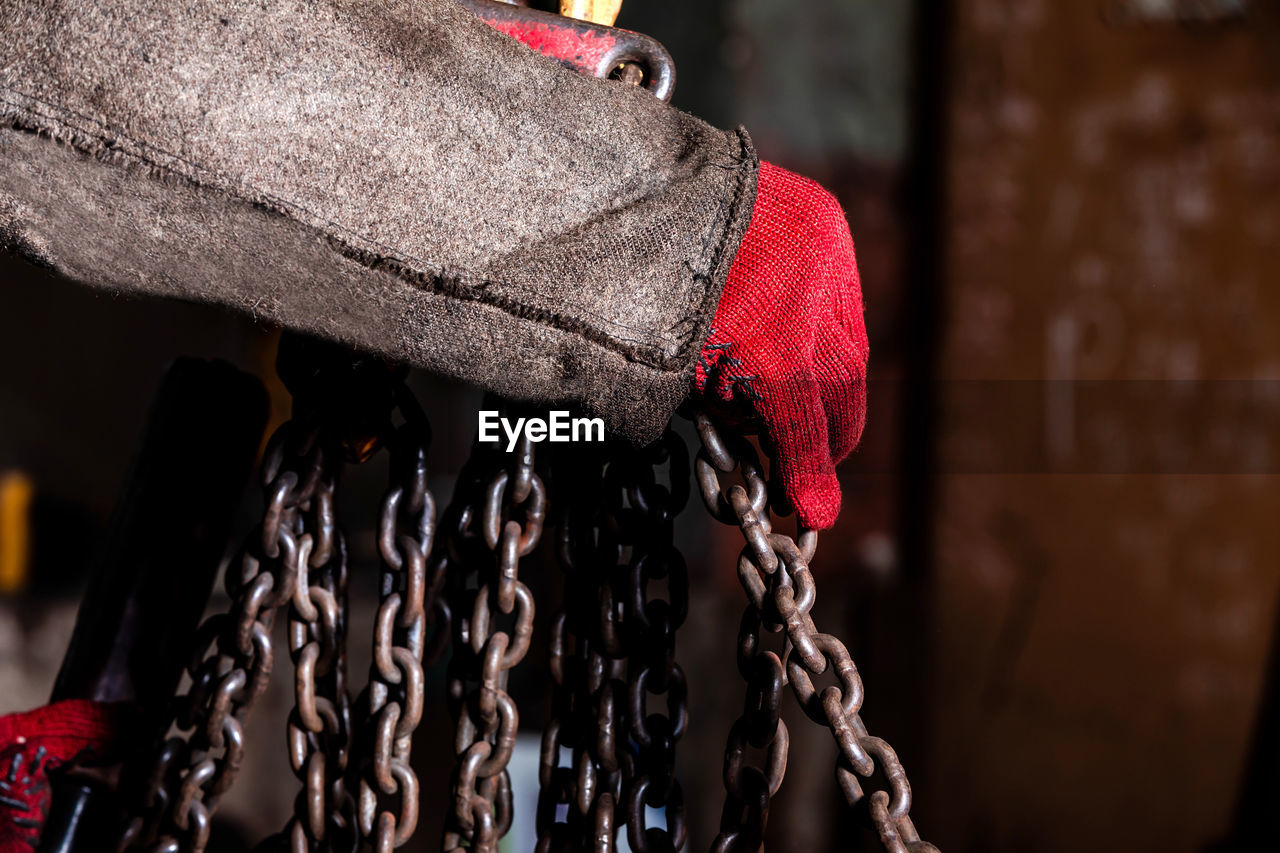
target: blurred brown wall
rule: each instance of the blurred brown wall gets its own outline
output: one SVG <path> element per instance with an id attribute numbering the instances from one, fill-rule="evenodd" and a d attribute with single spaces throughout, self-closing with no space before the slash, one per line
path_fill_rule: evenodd
<path id="1" fill-rule="evenodd" d="M 1075 380 L 1142 380 L 1125 386 L 1164 401 L 1191 381 L 1249 380 L 1263 394 L 1280 378 L 1280 295 L 1273 260 L 1280 222 L 1280 20 L 1274 3 L 1109 3 L 1036 0 L 955 0 L 948 49 L 944 207 L 944 336 L 940 355 L 935 576 L 933 725 L 927 827 L 947 851 L 1199 850 L 1228 831 L 1246 759 L 1280 584 L 1280 484 L 1274 476 L 1276 429 L 1247 429 L 1234 412 L 1196 406 L 1182 418 L 1143 418 L 1133 394 L 1112 392 L 1090 406 L 1077 405 Z M 1037 443 L 1043 464 L 983 473 L 979 460 L 1011 436 Z M 1197 465 L 1204 435 L 1239 451 L 1231 468 Z M 993 406 L 974 412 L 974 379 L 1032 381 L 984 384 Z M 1020 421 L 1003 418 L 998 401 L 1016 398 Z"/>

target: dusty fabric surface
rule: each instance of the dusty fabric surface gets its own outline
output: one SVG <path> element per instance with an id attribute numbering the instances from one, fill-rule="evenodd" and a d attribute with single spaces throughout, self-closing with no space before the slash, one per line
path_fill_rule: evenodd
<path id="1" fill-rule="evenodd" d="M 641 440 L 658 431 L 690 388 L 693 365 L 753 205 L 757 161 L 744 134 L 719 131 L 624 84 L 584 78 L 492 31 L 449 0 L 289 2 L 116 0 L 95 3 L 0 0 L 0 241 L 87 284 L 226 304 L 266 319 L 368 348 L 513 396 L 582 403 L 623 434 Z"/>

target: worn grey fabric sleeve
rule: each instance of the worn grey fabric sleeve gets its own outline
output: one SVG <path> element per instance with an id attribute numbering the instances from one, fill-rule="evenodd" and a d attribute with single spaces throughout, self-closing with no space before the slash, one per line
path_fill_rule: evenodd
<path id="1" fill-rule="evenodd" d="M 0 0 L 0 243 L 87 285 L 224 304 L 267 320 L 379 352 L 513 397 L 581 403 L 622 434 L 641 441 L 659 431 L 690 388 L 692 369 L 754 202 L 757 162 L 745 133 L 719 131 L 625 84 L 583 77 L 491 30 L 450 0 L 96 0 Z"/>

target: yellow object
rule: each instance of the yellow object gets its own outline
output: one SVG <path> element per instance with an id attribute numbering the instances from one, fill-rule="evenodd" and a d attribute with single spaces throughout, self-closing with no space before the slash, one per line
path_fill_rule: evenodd
<path id="1" fill-rule="evenodd" d="M 30 507 L 34 491 L 34 487 L 30 479 L 21 472 L 0 473 L 0 595 L 7 595 L 21 591 L 27 583 L 29 570 L 30 548 Z"/>
<path id="2" fill-rule="evenodd" d="M 608 26 L 612 26 L 616 22 L 623 0 L 560 0 L 560 14 L 574 18 Z"/>

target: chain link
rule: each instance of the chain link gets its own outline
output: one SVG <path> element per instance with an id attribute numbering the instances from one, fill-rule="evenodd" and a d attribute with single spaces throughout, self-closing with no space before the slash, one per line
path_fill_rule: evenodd
<path id="1" fill-rule="evenodd" d="M 439 596 L 443 566 L 429 574 L 429 559 L 436 526 L 435 502 L 428 488 L 427 457 L 431 429 L 412 394 L 400 387 L 399 407 L 406 420 L 388 443 L 391 455 L 390 485 L 382 503 L 377 540 L 382 563 L 378 610 L 375 617 L 372 661 L 369 684 L 359 703 L 364 710 L 358 809 L 360 836 L 381 853 L 404 845 L 414 833 L 418 819 L 418 779 L 410 764 L 413 734 L 422 717 L 424 705 L 424 664 L 437 662 L 449 637 L 450 611 Z"/>
<path id="2" fill-rule="evenodd" d="M 334 520 L 334 497 L 339 466 L 337 446 L 320 443 L 311 458 L 317 467 L 316 488 L 307 506 L 307 532 L 299 538 L 298 573 L 289 605 L 288 630 L 290 656 L 295 668 L 295 705 L 287 721 L 287 739 L 291 769 L 302 786 L 283 837 L 292 853 L 319 851 L 350 851 L 354 845 L 354 805 L 344 781 L 350 751 L 351 709 L 346 682 L 347 578 L 348 570 L 345 538 Z"/>
<path id="3" fill-rule="evenodd" d="M 869 733 L 859 713 L 863 700 L 863 683 L 847 649 L 837 637 L 818 631 L 810 613 L 817 591 L 808 565 L 816 550 L 816 531 L 801 529 L 798 540 L 772 531 L 768 508 L 768 487 L 754 449 L 742 438 L 728 443 L 707 413 L 694 415 L 702 445 L 695 462 L 698 484 L 708 511 L 718 520 L 739 527 L 746 542 L 738 562 L 738 576 L 750 603 L 739 637 L 739 667 L 749 684 L 744 712 L 729 734 L 725 763 L 726 804 L 713 852 L 761 850 L 769 801 L 785 774 L 787 735 L 784 723 L 778 717 L 778 694 L 783 683 L 789 683 L 802 710 L 813 721 L 829 728 L 840 750 L 835 776 L 849 806 L 865 808 L 887 853 L 938 853 L 937 848 L 921 839 L 910 818 L 911 789 L 905 772 L 892 746 Z M 760 650 L 761 629 L 786 636 L 785 672 L 780 657 Z M 746 744 L 767 750 L 764 770 L 744 764 Z M 813 678 L 831 672 L 838 683 L 818 690 Z M 722 479 L 736 471 L 743 482 L 725 486 Z"/>
<path id="4" fill-rule="evenodd" d="M 458 759 L 453 778 L 454 802 L 446 820 L 443 848 L 451 852 L 469 848 L 476 853 L 493 853 L 510 827 L 512 816 L 511 786 L 507 768 L 514 747 L 519 720 L 516 706 L 506 689 L 510 672 L 527 654 L 533 631 L 534 601 L 529 589 L 518 578 L 519 561 L 539 544 L 546 510 L 545 486 L 534 469 L 534 445 L 525 435 L 512 454 L 499 454 L 479 446 L 460 475 L 455 499 L 445 516 L 450 541 L 440 559 L 445 562 L 451 607 L 454 614 L 454 651 L 449 666 L 449 704 L 456 721 L 455 751 Z"/>
<path id="5" fill-rule="evenodd" d="M 289 605 L 289 652 L 295 666 L 295 706 L 289 718 L 290 765 L 303 786 L 281 841 L 294 851 L 353 851 L 362 838 L 382 853 L 405 844 L 417 825 L 418 783 L 410 764 L 412 736 L 423 712 L 423 665 L 437 659 L 452 633 L 456 648 L 449 667 L 449 703 L 456 720 L 454 797 L 443 848 L 492 853 L 511 824 L 512 806 L 508 766 L 519 721 L 507 680 L 529 649 L 534 611 L 532 595 L 519 578 L 519 562 L 540 543 L 547 496 L 527 437 L 511 455 L 478 447 L 459 479 L 458 494 L 445 517 L 448 545 L 431 558 L 436 516 L 425 469 L 430 427 L 403 386 L 397 396 L 405 422 L 391 437 L 391 484 L 383 502 L 378 541 L 383 567 L 369 688 L 362 694 L 356 767 L 344 661 L 347 585 L 346 546 L 332 509 L 340 457 L 317 429 L 287 422 L 270 440 L 261 470 L 266 508 L 224 579 L 232 607 L 201 625 L 187 692 L 175 702 L 174 735 L 163 743 L 144 788 L 141 812 L 127 827 L 118 849 L 201 853 L 207 844 L 211 817 L 243 763 L 243 722 L 267 685 L 274 661 L 271 632 L 277 609 Z M 675 637 L 688 612 L 688 570 L 673 542 L 672 524 L 689 497 L 687 451 L 671 432 L 645 450 L 617 448 L 599 463 L 560 531 L 560 552 L 567 575 L 565 606 L 552 627 L 553 713 L 542 742 L 537 849 L 612 851 L 621 824 L 635 853 L 678 851 L 685 843 L 683 792 L 674 771 L 676 746 L 687 726 L 687 683 L 675 656 Z M 840 751 L 835 776 L 848 804 L 866 812 L 889 853 L 936 853 L 911 824 L 911 786 L 893 748 L 869 733 L 861 717 L 863 683 L 843 642 L 816 629 L 811 613 L 817 591 L 809 568 L 817 534 L 803 529 L 798 540 L 771 530 L 767 484 L 755 452 L 745 440 L 726 441 L 709 417 L 698 414 L 697 484 L 712 516 L 739 528 L 745 540 L 737 571 L 749 603 L 739 628 L 737 664 L 747 686 L 744 709 L 727 736 L 724 770 L 726 801 L 713 851 L 761 851 L 770 803 L 785 774 L 790 733 L 780 717 L 782 687 L 788 684 L 806 716 L 830 729 Z M 665 827 L 646 826 L 646 808 L 664 809 Z M 771 634 L 782 639 L 782 654 L 762 648 Z M 759 766 L 748 761 L 749 748 L 764 752 Z M 649 597 L 654 582 L 665 582 L 666 594 Z M 814 680 L 829 673 L 837 683 L 820 688 Z M 559 762 L 564 747 L 573 753 L 570 766 Z M 346 791 L 358 779 L 358 802 Z M 665 465 L 669 486 L 658 481 Z"/>
<path id="6" fill-rule="evenodd" d="M 583 477 L 569 486 L 560 538 L 561 561 L 566 571 L 565 607 L 553 624 L 550 648 L 554 687 L 552 714 L 542 741 L 538 815 L 539 851 L 613 851 L 617 829 L 625 824 L 633 851 L 679 850 L 685 842 L 683 794 L 675 774 L 675 746 L 687 727 L 687 682 L 675 659 L 675 633 L 688 614 L 688 582 L 685 562 L 673 543 L 673 520 L 690 496 L 688 452 L 676 433 L 670 432 L 644 450 L 619 444 L 584 468 Z M 646 827 L 645 807 L 665 809 L 666 827 Z M 650 713 L 647 706 L 652 696 L 664 696 L 665 712 Z M 666 581 L 666 597 L 648 597 L 651 583 Z M 561 748 L 571 750 L 570 764 L 561 765 Z M 670 486 L 658 482 L 664 471 Z M 565 820 L 555 820 L 561 806 Z"/>
<path id="7" fill-rule="evenodd" d="M 732 726 L 727 739 L 723 774 L 726 796 L 720 830 L 712 849 L 716 853 L 735 851 L 757 851 L 762 849 L 771 799 L 777 793 L 786 772 L 790 739 L 787 726 L 780 716 L 783 689 L 787 682 L 784 668 L 778 653 L 763 650 L 762 622 L 759 610 L 749 604 L 740 623 L 737 658 L 738 669 L 747 684 L 743 713 Z M 763 768 L 747 763 L 748 748 L 761 749 L 765 755 Z"/>
<path id="8" fill-rule="evenodd" d="M 536 816 L 538 839 L 536 853 L 555 851 L 614 851 L 618 805 L 622 795 L 623 763 L 632 757 L 627 748 L 625 702 L 627 654 L 620 608 L 615 606 L 614 584 L 627 565 L 619 560 L 623 548 L 605 521 L 604 454 L 583 453 L 569 470 L 580 476 L 561 484 L 561 517 L 557 530 L 558 558 L 565 575 L 563 607 L 552 622 L 549 645 L 549 667 L 552 678 L 551 714 L 542 737 L 539 771 L 540 786 Z M 571 765 L 560 766 L 561 748 L 571 749 Z M 566 820 L 556 820 L 562 806 Z"/>
<path id="9" fill-rule="evenodd" d="M 289 421 L 278 429 L 269 442 L 260 475 L 266 498 L 261 523 L 250 533 L 223 580 L 232 605 L 227 613 L 211 616 L 198 630 L 193 659 L 187 671 L 192 683 L 185 695 L 177 697 L 171 728 L 178 731 L 162 744 L 143 788 L 139 813 L 126 825 L 118 850 L 146 849 L 160 853 L 201 853 L 207 844 L 212 815 L 241 768 L 244 754 L 243 725 L 248 714 L 268 684 L 275 659 L 271 633 L 277 609 L 293 599 L 304 553 L 314 560 L 316 540 L 325 541 L 334 550 L 331 513 L 328 534 L 316 529 L 315 518 L 324 516 L 325 498 L 315 499 L 332 481 L 316 432 Z"/>
<path id="10" fill-rule="evenodd" d="M 676 747 L 688 727 L 687 680 L 675 658 L 676 632 L 688 616 L 689 588 L 686 562 L 674 543 L 674 521 L 689 499 L 689 466 L 687 450 L 682 440 L 670 430 L 661 439 L 640 452 L 621 451 L 612 459 L 606 476 L 609 486 L 611 532 L 626 549 L 627 571 L 622 606 L 628 628 L 627 711 L 630 735 L 636 750 L 634 773 L 627 783 L 623 805 L 628 842 L 633 853 L 671 853 L 682 849 L 686 841 L 683 790 L 675 773 Z M 666 826 L 647 826 L 646 807 L 663 810 Z M 665 596 L 650 596 L 649 585 L 666 581 Z M 666 464 L 670 486 L 659 484 L 656 474 Z M 649 710 L 652 698 L 660 697 L 660 710 Z M 619 499 L 625 494 L 626 506 Z"/>

